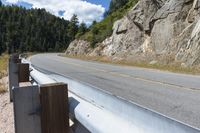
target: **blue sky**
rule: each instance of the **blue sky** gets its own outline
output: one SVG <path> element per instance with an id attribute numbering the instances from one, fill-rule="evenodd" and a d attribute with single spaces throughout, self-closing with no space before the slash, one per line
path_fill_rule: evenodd
<path id="1" fill-rule="evenodd" d="M 109 7 L 109 5 L 111 0 L 85 0 L 91 3 L 98 4 L 102 5 L 105 9 L 106 7 L 106 11 Z"/>
<path id="2" fill-rule="evenodd" d="M 84 22 L 89 25 L 90 24 L 91 24 L 94 20 L 99 21 L 103 19 L 103 14 L 104 14 L 107 9 L 108 11 L 109 5 L 111 0 L 2 0 L 3 3 L 9 5 L 13 4 L 16 5 L 25 7 L 29 9 L 30 8 L 44 8 L 49 12 L 57 16 L 63 17 L 65 19 L 69 20 L 73 14 L 77 14 L 80 22 Z"/>

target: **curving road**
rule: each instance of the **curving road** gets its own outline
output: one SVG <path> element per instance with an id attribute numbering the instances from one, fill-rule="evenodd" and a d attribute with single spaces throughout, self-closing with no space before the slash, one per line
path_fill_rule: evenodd
<path id="1" fill-rule="evenodd" d="M 49 73 L 56 73 L 82 81 L 110 92 L 115 95 L 119 96 L 156 111 L 161 113 L 167 116 L 178 120 L 195 127 L 200 128 L 200 76 L 186 75 L 182 74 L 178 74 L 149 69 L 123 66 L 106 64 L 96 62 L 86 61 L 57 56 L 56 54 L 37 54 L 39 55 L 32 56 L 31 59 L 32 64 L 37 67 L 44 70 Z"/>

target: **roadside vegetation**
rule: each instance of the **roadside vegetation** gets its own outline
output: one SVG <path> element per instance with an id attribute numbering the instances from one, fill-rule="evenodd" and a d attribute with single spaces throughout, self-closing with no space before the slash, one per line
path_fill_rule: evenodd
<path id="1" fill-rule="evenodd" d="M 6 92 L 6 86 L 2 79 L 3 78 L 7 76 L 7 68 L 9 55 L 7 54 L 2 54 L 4 55 L 0 56 L 0 93 Z"/>
<path id="2" fill-rule="evenodd" d="M 157 63 L 155 64 L 150 64 L 147 62 L 138 62 L 123 60 L 112 60 L 111 58 L 98 56 L 94 57 L 88 56 L 82 56 L 84 55 L 79 56 L 63 55 L 62 56 L 70 58 L 74 58 L 84 60 L 95 61 L 109 64 L 113 64 L 125 66 L 130 66 L 134 67 L 147 68 L 151 69 L 167 71 L 171 72 L 187 74 L 200 75 L 200 66 L 184 67 L 182 67 L 180 63 L 166 64 L 167 65 Z"/>

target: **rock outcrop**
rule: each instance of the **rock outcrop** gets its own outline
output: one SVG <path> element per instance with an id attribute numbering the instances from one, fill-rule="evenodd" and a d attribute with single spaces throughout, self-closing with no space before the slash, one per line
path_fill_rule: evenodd
<path id="1" fill-rule="evenodd" d="M 66 52 L 65 53 L 65 54 L 72 55 L 83 55 L 88 53 L 92 51 L 92 48 L 90 47 L 90 43 L 86 41 L 82 40 L 73 40 L 75 41 L 71 42 Z"/>
<path id="2" fill-rule="evenodd" d="M 151 62 L 153 61 L 169 63 L 172 62 L 180 62 L 187 66 L 200 65 L 200 0 L 141 0 L 120 20 L 116 21 L 113 27 L 113 32 L 112 36 L 108 38 L 100 44 L 94 49 L 89 48 L 89 43 L 82 41 L 76 41 L 71 44 L 66 53 L 73 54 L 83 54 L 91 56 L 107 56 L 115 58 L 123 58 L 128 60 L 145 61 Z M 166 61 L 168 57 L 171 59 Z"/>

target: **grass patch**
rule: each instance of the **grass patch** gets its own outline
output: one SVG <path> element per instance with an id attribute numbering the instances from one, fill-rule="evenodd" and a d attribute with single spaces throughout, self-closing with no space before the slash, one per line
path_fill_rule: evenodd
<path id="1" fill-rule="evenodd" d="M 112 60 L 111 58 L 100 56 L 93 57 L 87 56 L 76 56 L 66 55 L 62 55 L 62 56 L 70 58 L 74 58 L 84 60 L 94 61 L 101 62 L 109 64 L 115 64 L 125 66 L 129 66 L 145 68 L 160 70 L 173 72 L 178 73 L 191 74 L 196 75 L 200 75 L 200 66 L 186 67 L 182 67 L 180 63 L 175 63 L 167 65 L 159 64 L 160 63 L 154 64 L 150 64 L 147 62 L 137 62 L 122 60 Z"/>
<path id="2" fill-rule="evenodd" d="M 7 72 L 8 62 L 9 55 L 5 54 L 4 54 L 0 56 L 0 81 L 3 77 L 7 76 Z M 0 82 L 0 93 L 2 93 L 6 92 L 6 86 L 1 80 Z"/>
<path id="3" fill-rule="evenodd" d="M 3 93 L 7 92 L 6 87 L 5 85 L 0 83 L 0 94 Z"/>
<path id="4" fill-rule="evenodd" d="M 5 54 L 4 53 L 1 57 L 0 55 L 0 78 L 4 78 L 2 77 L 6 76 L 7 72 L 8 62 L 9 55 Z"/>

